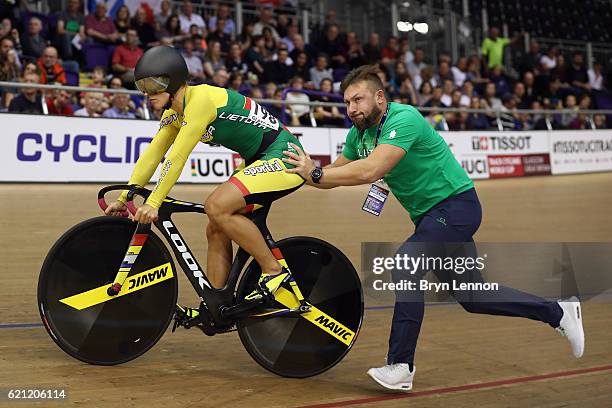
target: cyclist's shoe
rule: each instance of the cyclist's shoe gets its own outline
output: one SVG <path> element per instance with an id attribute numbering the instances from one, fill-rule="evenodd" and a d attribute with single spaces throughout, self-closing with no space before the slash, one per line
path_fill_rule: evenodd
<path id="1" fill-rule="evenodd" d="M 261 299 L 265 293 L 267 296 L 273 296 L 283 282 L 285 282 L 291 279 L 291 274 L 289 270 L 285 268 L 282 268 L 282 272 L 277 275 L 262 274 L 258 282 L 258 287 L 245 297 L 245 300 L 254 300 Z"/>
<path id="2" fill-rule="evenodd" d="M 190 322 L 200 315 L 199 309 L 195 308 L 185 307 L 178 304 L 177 303 L 176 307 L 174 319 L 174 324 L 172 330 L 173 333 L 177 327 L 181 326 L 186 328 L 190 328 L 191 326 Z"/>

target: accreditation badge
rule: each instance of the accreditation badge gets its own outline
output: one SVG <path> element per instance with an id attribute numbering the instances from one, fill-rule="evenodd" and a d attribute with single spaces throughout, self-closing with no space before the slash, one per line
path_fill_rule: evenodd
<path id="1" fill-rule="evenodd" d="M 362 208 L 362 210 L 374 215 L 379 216 L 387 199 L 390 192 L 385 182 L 382 179 L 377 182 L 372 184 L 369 191 Z"/>

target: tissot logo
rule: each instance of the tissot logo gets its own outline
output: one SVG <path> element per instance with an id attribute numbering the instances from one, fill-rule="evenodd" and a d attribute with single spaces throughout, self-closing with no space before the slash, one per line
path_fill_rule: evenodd
<path id="1" fill-rule="evenodd" d="M 472 136 L 472 149 L 479 151 L 489 151 L 500 150 L 504 151 L 509 150 L 517 150 L 519 151 L 531 149 L 531 140 L 532 136 L 528 135 L 526 136 Z"/>

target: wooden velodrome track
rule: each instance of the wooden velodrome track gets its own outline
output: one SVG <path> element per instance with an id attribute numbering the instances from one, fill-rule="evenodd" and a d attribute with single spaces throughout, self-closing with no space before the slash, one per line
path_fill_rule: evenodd
<path id="1" fill-rule="evenodd" d="M 392 309 L 367 309 L 360 337 L 344 361 L 323 375 L 305 380 L 283 379 L 266 372 L 249 358 L 235 333 L 208 338 L 196 329 L 168 332 L 150 352 L 126 365 L 111 367 L 90 366 L 66 356 L 51 340 L 40 323 L 36 305 L 36 287 L 39 268 L 49 247 L 69 226 L 98 214 L 95 195 L 98 185 L 0 185 L 1 238 L 0 331 L 0 388 L 63 387 L 69 391 L 69 404 L 87 407 L 200 407 L 239 406 L 243 407 L 348 406 L 387 407 L 403 406 L 426 407 L 612 407 L 612 305 L 608 303 L 586 303 L 583 310 L 587 339 L 585 356 L 577 361 L 571 354 L 568 342 L 544 324 L 524 320 L 467 314 L 457 305 L 428 307 L 417 353 L 417 375 L 413 394 L 393 394 L 380 389 L 364 373 L 370 367 L 383 365 Z M 584 175 L 528 178 L 477 182 L 477 187 L 484 209 L 484 220 L 476 239 L 483 241 L 611 241 L 612 219 L 608 214 L 612 200 L 612 173 Z M 277 203 L 271 211 L 269 227 L 277 239 L 291 235 L 316 235 L 341 247 L 359 269 L 361 241 L 402 241 L 414 228 L 403 210 L 393 198 L 379 219 L 360 211 L 367 190 L 363 187 L 319 191 L 306 187 Z M 177 215 L 183 233 L 200 260 L 205 261 L 204 227 L 207 219 L 193 215 Z M 214 186 L 175 186 L 173 197 L 201 202 Z M 181 273 L 181 302 L 196 305 L 196 297 Z M 25 403 L 0 402 L 0 406 L 29 406 Z"/>

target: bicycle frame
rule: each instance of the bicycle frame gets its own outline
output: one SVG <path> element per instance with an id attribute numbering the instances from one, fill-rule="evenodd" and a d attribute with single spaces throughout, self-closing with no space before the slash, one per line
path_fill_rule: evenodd
<path id="1" fill-rule="evenodd" d="M 167 197 L 158 210 L 158 220 L 153 223 L 171 245 L 175 257 L 194 289 L 207 306 L 215 322 L 220 323 L 225 323 L 264 303 L 264 300 L 238 303 L 234 303 L 234 291 L 241 273 L 251 256 L 244 249 L 239 248 L 231 266 L 229 275 L 225 287 L 218 289 L 212 286 L 202 268 L 172 220 L 172 213 L 185 213 L 192 212 L 206 214 L 204 206 L 196 203 L 177 200 Z M 138 224 L 125 258 L 114 283 L 109 289 L 109 296 L 113 287 L 117 289 L 115 294 L 119 292 L 122 282 L 117 282 L 121 277 L 125 278 L 129 272 L 130 261 L 132 265 L 139 254 L 131 249 L 136 244 L 144 245 L 151 227 L 147 224 Z M 267 216 L 269 212 L 270 206 L 263 206 L 249 215 L 262 234 L 268 246 L 279 262 L 286 267 L 286 263 L 267 226 Z M 128 197 L 128 207 L 133 214 L 137 211 L 133 203 L 134 196 L 138 195 L 146 199 L 152 191 L 137 186 L 123 185 L 113 185 L 101 189 L 98 195 L 100 206 L 105 208 L 104 196 L 107 192 L 117 190 L 129 190 Z M 299 300 L 304 300 L 294 282 L 291 286 Z"/>

